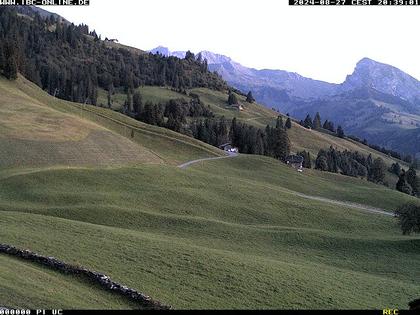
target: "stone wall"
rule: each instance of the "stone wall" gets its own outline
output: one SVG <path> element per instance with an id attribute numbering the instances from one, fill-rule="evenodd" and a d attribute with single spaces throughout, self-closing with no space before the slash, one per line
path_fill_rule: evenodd
<path id="1" fill-rule="evenodd" d="M 128 287 L 111 280 L 107 275 L 81 267 L 71 265 L 63 262 L 53 257 L 48 257 L 42 256 L 28 250 L 22 250 L 12 246 L 3 244 L 0 244 L 0 253 L 3 253 L 40 264 L 67 274 L 74 274 L 83 277 L 88 280 L 98 284 L 102 287 L 117 294 L 119 294 L 137 303 L 141 309 L 152 309 L 154 310 L 171 309 L 171 307 L 154 300 L 150 297 Z"/>

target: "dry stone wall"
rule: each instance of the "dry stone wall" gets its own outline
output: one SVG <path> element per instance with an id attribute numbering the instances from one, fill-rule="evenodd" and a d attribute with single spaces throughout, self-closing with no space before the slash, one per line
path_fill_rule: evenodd
<path id="1" fill-rule="evenodd" d="M 86 279 L 95 283 L 108 290 L 124 296 L 139 304 L 140 309 L 145 309 L 160 310 L 171 309 L 171 307 L 154 300 L 150 297 L 133 289 L 113 281 L 107 275 L 87 269 L 87 268 L 75 266 L 65 263 L 53 257 L 42 256 L 28 250 L 22 250 L 12 246 L 4 244 L 0 244 L 0 253 L 3 253 L 40 264 L 67 274 L 72 274 L 84 277 Z"/>

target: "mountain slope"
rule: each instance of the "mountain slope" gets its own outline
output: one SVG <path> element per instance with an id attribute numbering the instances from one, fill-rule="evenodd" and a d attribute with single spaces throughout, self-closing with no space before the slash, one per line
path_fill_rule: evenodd
<path id="1" fill-rule="evenodd" d="M 25 93 L 18 87 L 28 83 L 25 79 L 20 78 L 18 82 L 10 82 L 0 77 L 0 142 L 1 151 L 0 168 L 43 166 L 110 165 L 141 163 L 162 163 L 161 159 L 145 148 L 119 135 L 92 122 L 54 109 Z"/>
<path id="2" fill-rule="evenodd" d="M 264 105 L 278 109 L 285 113 L 290 113 L 294 118 L 303 119 L 308 113 L 314 116 L 316 112 L 320 112 L 323 119 L 328 119 L 342 125 L 346 131 L 362 138 L 366 138 L 369 142 L 407 154 L 420 155 L 420 82 L 397 68 L 365 58 L 358 62 L 354 71 L 342 84 L 332 84 L 303 77 L 298 74 L 281 70 L 258 70 L 245 67 L 226 56 L 220 55 L 206 51 L 199 53 L 207 59 L 209 69 L 217 72 L 229 83 L 236 88 L 244 92 L 251 90 L 255 98 Z M 169 55 L 183 56 L 186 52 L 172 52 L 164 47 L 159 47 L 151 51 Z"/>
<path id="3" fill-rule="evenodd" d="M 144 163 L 164 163 L 175 164 L 195 158 L 222 155 L 222 151 L 191 138 L 176 133 L 166 129 L 146 125 L 109 110 L 63 101 L 52 97 L 21 76 L 17 81 L 13 82 L 0 78 L 0 140 L 1 144 L 0 155 L 0 165 L 2 169 L 8 168 L 64 166 L 85 166 L 126 165 Z"/>
<path id="4" fill-rule="evenodd" d="M 378 62 L 368 58 L 364 58 L 357 63 L 357 64 L 353 74 L 349 75 L 341 86 L 341 92 L 349 91 L 364 88 L 372 89 L 404 100 L 416 102 L 420 97 L 420 82 L 397 68 L 389 65 Z"/>
<path id="5" fill-rule="evenodd" d="M 218 117 L 224 116 L 226 119 L 230 120 L 235 117 L 239 120 L 247 124 L 263 129 L 268 125 L 274 126 L 279 113 L 268 108 L 258 103 L 247 103 L 243 95 L 236 95 L 243 108 L 242 112 L 227 105 L 228 94 L 225 92 L 216 91 L 203 88 L 196 88 L 188 91 L 199 96 L 201 101 Z M 349 139 L 342 139 L 325 132 L 321 132 L 314 130 L 309 130 L 301 126 L 297 122 L 292 122 L 293 127 L 287 131 L 291 141 L 292 151 L 295 152 L 306 150 L 310 152 L 314 159 L 320 149 L 327 149 L 331 146 L 335 147 L 340 150 L 357 151 L 367 156 L 371 153 L 374 158 L 381 157 L 389 166 L 396 160 L 380 152 L 374 150 L 362 144 Z M 191 97 L 184 94 L 176 92 L 167 87 L 140 87 L 137 91 L 141 92 L 144 102 L 150 101 L 154 103 L 159 103 L 163 104 L 169 101 L 170 99 L 183 98 L 189 99 Z M 119 110 L 123 105 L 127 95 L 120 93 L 116 93 L 113 97 L 113 105 L 115 110 Z M 105 91 L 99 91 L 98 103 L 106 105 L 106 95 Z M 395 178 L 390 181 L 393 185 Z M 285 122 L 286 117 L 282 116 Z"/>
<path id="6" fill-rule="evenodd" d="M 302 119 L 308 113 L 314 116 L 316 112 L 320 112 L 323 118 L 332 120 L 344 127 L 347 132 L 365 138 L 370 142 L 396 150 L 407 154 L 420 155 L 420 82 L 396 68 L 365 58 L 358 63 L 352 75 L 348 76 L 346 80 L 341 86 L 337 95 L 309 101 L 291 102 L 283 105 L 283 109 Z"/>

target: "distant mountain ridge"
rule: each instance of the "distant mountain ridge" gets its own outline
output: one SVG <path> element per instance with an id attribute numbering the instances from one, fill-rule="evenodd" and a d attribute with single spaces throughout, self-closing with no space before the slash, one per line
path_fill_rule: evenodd
<path id="1" fill-rule="evenodd" d="M 397 68 L 368 58 L 364 58 L 357 63 L 354 72 L 346 77 L 346 79 L 343 83 L 339 84 L 330 83 L 305 77 L 293 72 L 282 70 L 277 70 L 265 69 L 259 70 L 243 66 L 229 57 L 208 51 L 202 51 L 198 53 L 208 61 L 209 68 L 220 73 L 228 82 L 242 85 L 248 89 L 253 86 L 256 87 L 261 86 L 279 89 L 284 89 L 289 96 L 302 99 L 315 98 L 320 98 L 326 96 L 337 95 L 346 92 L 366 88 L 374 89 L 380 92 L 398 97 L 404 100 L 413 101 L 420 99 L 420 82 L 416 79 Z M 160 46 L 149 51 L 153 53 L 159 53 L 166 56 L 175 56 L 179 58 L 185 58 L 186 51 L 171 51 L 166 47 Z"/>
<path id="2" fill-rule="evenodd" d="M 317 98 L 321 96 L 336 94 L 337 84 L 333 84 L 304 77 L 296 73 L 282 70 L 273 70 L 267 69 L 259 70 L 243 66 L 229 57 L 208 51 L 202 51 L 198 53 L 207 60 L 210 71 L 216 71 L 229 83 L 241 90 L 245 91 L 252 90 L 257 98 L 264 99 L 264 91 L 260 91 L 261 87 L 263 90 L 267 88 L 286 92 L 288 96 L 295 98 L 301 98 L 305 99 L 312 98 Z M 160 46 L 149 51 L 152 53 L 159 53 L 165 56 L 175 56 L 184 59 L 186 51 L 171 51 L 166 47 Z M 271 104 L 265 104 L 272 106 Z"/>
<path id="3" fill-rule="evenodd" d="M 201 57 L 207 59 L 209 70 L 218 72 L 230 85 L 244 92 L 251 90 L 257 101 L 269 107 L 273 107 L 302 120 L 308 113 L 314 116 L 316 112 L 320 112 L 322 118 L 331 120 L 338 124 L 342 124 L 346 131 L 379 145 L 410 154 L 417 154 L 420 158 L 420 82 L 416 79 L 397 68 L 368 58 L 364 58 L 358 62 L 352 74 L 348 75 L 343 83 L 335 84 L 307 78 L 293 72 L 266 69 L 260 70 L 246 67 L 225 56 L 202 50 Z M 150 52 L 182 58 L 186 55 L 184 51 L 171 52 L 168 48 L 158 47 Z"/>

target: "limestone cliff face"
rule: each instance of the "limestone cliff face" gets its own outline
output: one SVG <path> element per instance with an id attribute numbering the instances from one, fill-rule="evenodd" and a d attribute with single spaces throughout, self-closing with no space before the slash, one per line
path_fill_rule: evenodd
<path id="1" fill-rule="evenodd" d="M 404 100 L 414 101 L 420 97 L 420 82 L 414 78 L 399 69 L 389 65 L 377 62 L 368 58 L 365 58 L 358 62 L 352 75 L 347 76 L 346 81 L 342 84 L 341 89 L 342 91 L 346 91 L 364 88 L 370 88 L 386 94 L 398 97 Z"/>

